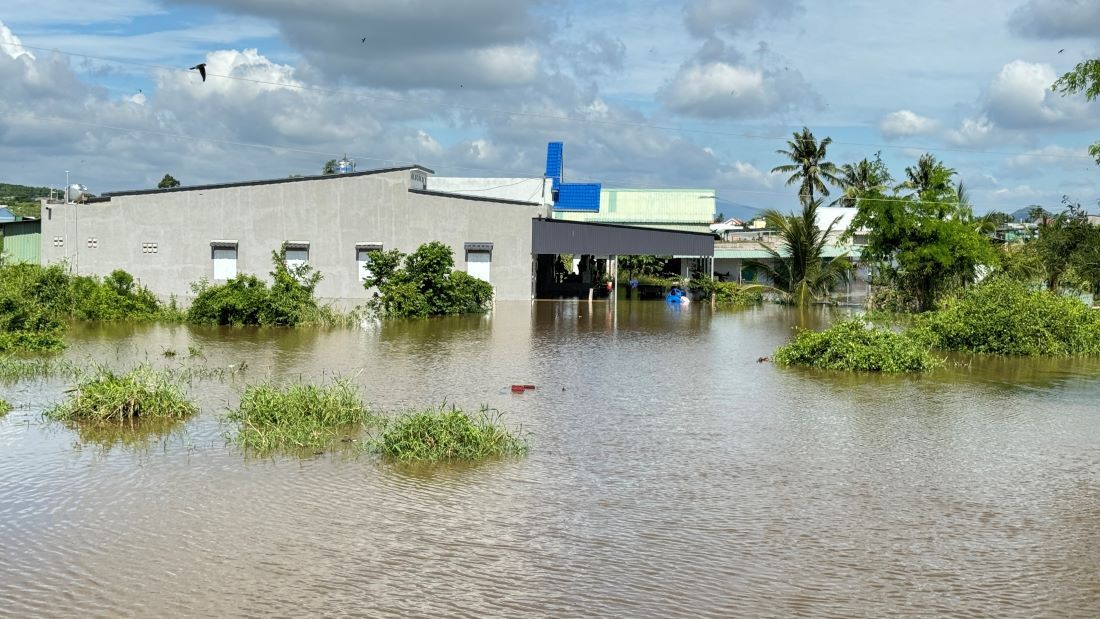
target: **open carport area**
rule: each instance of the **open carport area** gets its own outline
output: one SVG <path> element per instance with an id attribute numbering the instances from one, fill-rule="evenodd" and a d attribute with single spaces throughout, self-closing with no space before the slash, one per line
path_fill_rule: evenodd
<path id="1" fill-rule="evenodd" d="M 571 296 L 586 296 L 605 279 L 616 281 L 618 273 L 617 256 L 630 255 L 659 255 L 705 260 L 705 272 L 713 271 L 714 237 L 710 234 L 610 224 L 589 223 L 537 218 L 532 220 L 532 250 L 536 263 L 535 298 Z M 574 281 L 562 281 L 555 269 L 561 255 L 571 255 L 578 266 L 578 278 Z"/>

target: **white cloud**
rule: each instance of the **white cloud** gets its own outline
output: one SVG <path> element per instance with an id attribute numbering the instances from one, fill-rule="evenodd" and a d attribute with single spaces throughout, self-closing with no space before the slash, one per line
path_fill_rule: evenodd
<path id="1" fill-rule="evenodd" d="M 1070 148 L 1052 144 L 1044 147 L 1013 156 L 1005 161 L 1005 166 L 1015 171 L 1032 170 L 1040 170 L 1062 163 L 1072 164 L 1091 160 L 1085 148 Z"/>
<path id="2" fill-rule="evenodd" d="M 1000 134 L 998 129 L 986 116 L 964 119 L 959 129 L 947 131 L 946 137 L 949 142 L 958 146 L 977 147 L 987 146 L 1003 142 L 1004 138 Z"/>
<path id="3" fill-rule="evenodd" d="M 17 59 L 21 56 L 25 56 L 32 60 L 36 59 L 35 55 L 29 50 L 22 47 L 22 43 L 3 22 L 0 22 L 0 52 L 4 53 L 12 59 Z"/>
<path id="4" fill-rule="evenodd" d="M 719 167 L 717 179 L 720 184 L 727 185 L 737 189 L 772 189 L 782 186 L 784 182 L 783 175 L 764 171 L 749 163 L 736 160 L 731 163 Z"/>
<path id="5" fill-rule="evenodd" d="M 990 119 L 999 126 L 1010 129 L 1027 129 L 1054 126 L 1064 127 L 1081 126 L 1092 117 L 1083 97 L 1063 97 L 1051 90 L 1051 86 L 1058 76 L 1050 65 L 1016 60 L 1005 65 L 987 88 L 984 98 L 985 110 Z"/>
<path id="6" fill-rule="evenodd" d="M 796 70 L 777 72 L 719 61 L 685 64 L 659 92 L 659 96 L 667 108 L 674 112 L 688 116 L 707 118 L 738 117 L 758 117 L 778 114 L 805 107 L 815 108 L 820 105 L 815 93 Z"/>
<path id="7" fill-rule="evenodd" d="M 939 126 L 938 122 L 930 118 L 923 117 L 907 109 L 903 109 L 888 114 L 879 121 L 878 126 L 880 133 L 888 139 L 933 133 Z"/>

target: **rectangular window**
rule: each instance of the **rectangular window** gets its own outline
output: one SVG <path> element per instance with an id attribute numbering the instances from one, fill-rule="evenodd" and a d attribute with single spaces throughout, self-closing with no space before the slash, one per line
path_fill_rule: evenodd
<path id="1" fill-rule="evenodd" d="M 232 279 L 237 276 L 237 241 L 213 241 L 211 244 L 211 251 L 213 266 L 213 279 L 222 281 Z"/>
<path id="2" fill-rule="evenodd" d="M 383 247 L 381 243 L 356 243 L 356 259 L 358 270 L 359 281 L 362 282 L 373 275 L 370 269 L 369 253 L 373 251 L 382 251 Z"/>
<path id="3" fill-rule="evenodd" d="M 491 283 L 491 263 L 493 243 L 465 243 L 465 252 L 467 267 L 467 273 L 472 276 L 487 282 Z"/>
<path id="4" fill-rule="evenodd" d="M 308 263 L 309 259 L 309 241 L 289 241 L 284 244 L 286 264 L 288 268 L 292 269 Z"/>

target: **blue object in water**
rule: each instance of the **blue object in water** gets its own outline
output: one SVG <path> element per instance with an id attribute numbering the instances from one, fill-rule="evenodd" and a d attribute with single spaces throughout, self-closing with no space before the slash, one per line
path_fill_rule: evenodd
<path id="1" fill-rule="evenodd" d="M 671 303 L 679 304 L 683 302 L 684 294 L 682 290 L 675 286 L 666 296 L 666 302 Z"/>

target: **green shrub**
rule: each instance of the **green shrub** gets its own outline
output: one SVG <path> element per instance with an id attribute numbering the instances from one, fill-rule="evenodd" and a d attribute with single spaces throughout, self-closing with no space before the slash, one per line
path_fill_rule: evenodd
<path id="1" fill-rule="evenodd" d="M 53 350 L 63 348 L 63 338 L 64 326 L 58 318 L 48 312 L 47 308 L 35 302 L 33 298 L 14 296 L 7 290 L 0 289 L 0 352 L 13 351 L 30 351 Z"/>
<path id="2" fill-rule="evenodd" d="M 377 288 L 374 298 L 368 303 L 368 307 L 384 317 L 423 317 L 435 315 L 455 315 L 488 311 L 492 301 L 493 291 L 491 284 L 454 269 L 453 253 L 449 247 L 439 242 L 430 242 L 419 247 L 414 253 L 406 255 L 396 250 L 371 252 L 369 256 L 372 276 L 364 281 L 366 289 Z"/>
<path id="3" fill-rule="evenodd" d="M 8 402 L 0 397 L 0 418 L 2 418 L 13 410 L 13 406 Z"/>
<path id="4" fill-rule="evenodd" d="M 270 287 L 254 275 L 242 274 L 219 285 L 212 285 L 205 280 L 192 284 L 192 289 L 197 293 L 187 313 L 187 320 L 194 324 L 233 325 L 294 326 L 305 324 L 346 324 L 345 316 L 328 307 L 319 306 L 314 296 L 316 286 L 323 276 L 307 264 L 291 267 L 287 266 L 284 251 L 272 251 L 273 282 Z"/>
<path id="5" fill-rule="evenodd" d="M 263 454 L 284 450 L 325 448 L 342 435 L 359 429 L 373 418 L 363 405 L 350 382 L 345 380 L 337 380 L 330 386 L 320 386 L 303 384 L 280 387 L 269 385 L 249 386 L 243 393 L 239 407 L 227 416 L 228 421 L 238 424 L 236 442 L 247 449 Z"/>
<path id="6" fill-rule="evenodd" d="M 956 299 L 949 301 L 943 309 L 919 317 L 913 334 L 935 348 L 982 353 L 1028 356 L 1047 355 L 1100 354 L 1100 312 L 1092 310 L 1079 299 L 1031 288 L 1026 284 L 1004 278 L 995 278 L 968 290 Z"/>
<path id="7" fill-rule="evenodd" d="M 775 362 L 782 366 L 799 365 L 832 370 L 887 372 L 916 372 L 930 370 L 939 365 L 939 361 L 933 357 L 926 346 L 903 333 L 869 327 L 862 319 L 857 318 L 840 322 L 823 331 L 801 330 L 792 341 L 779 348 L 772 357 Z"/>
<path id="8" fill-rule="evenodd" d="M 454 408 L 440 409 L 409 413 L 389 421 L 381 435 L 371 445 L 384 456 L 405 461 L 478 460 L 526 453 L 527 445 L 525 440 L 504 428 L 496 417 L 490 415 L 488 409 L 484 408 L 475 416 Z"/>
<path id="9" fill-rule="evenodd" d="M 121 375 L 101 366 L 88 377 L 80 380 L 69 400 L 47 411 L 46 416 L 54 420 L 80 422 L 84 421 L 118 423 L 148 419 L 184 419 L 197 412 L 197 408 L 184 395 L 181 387 L 165 372 L 157 371 L 146 365 Z"/>

